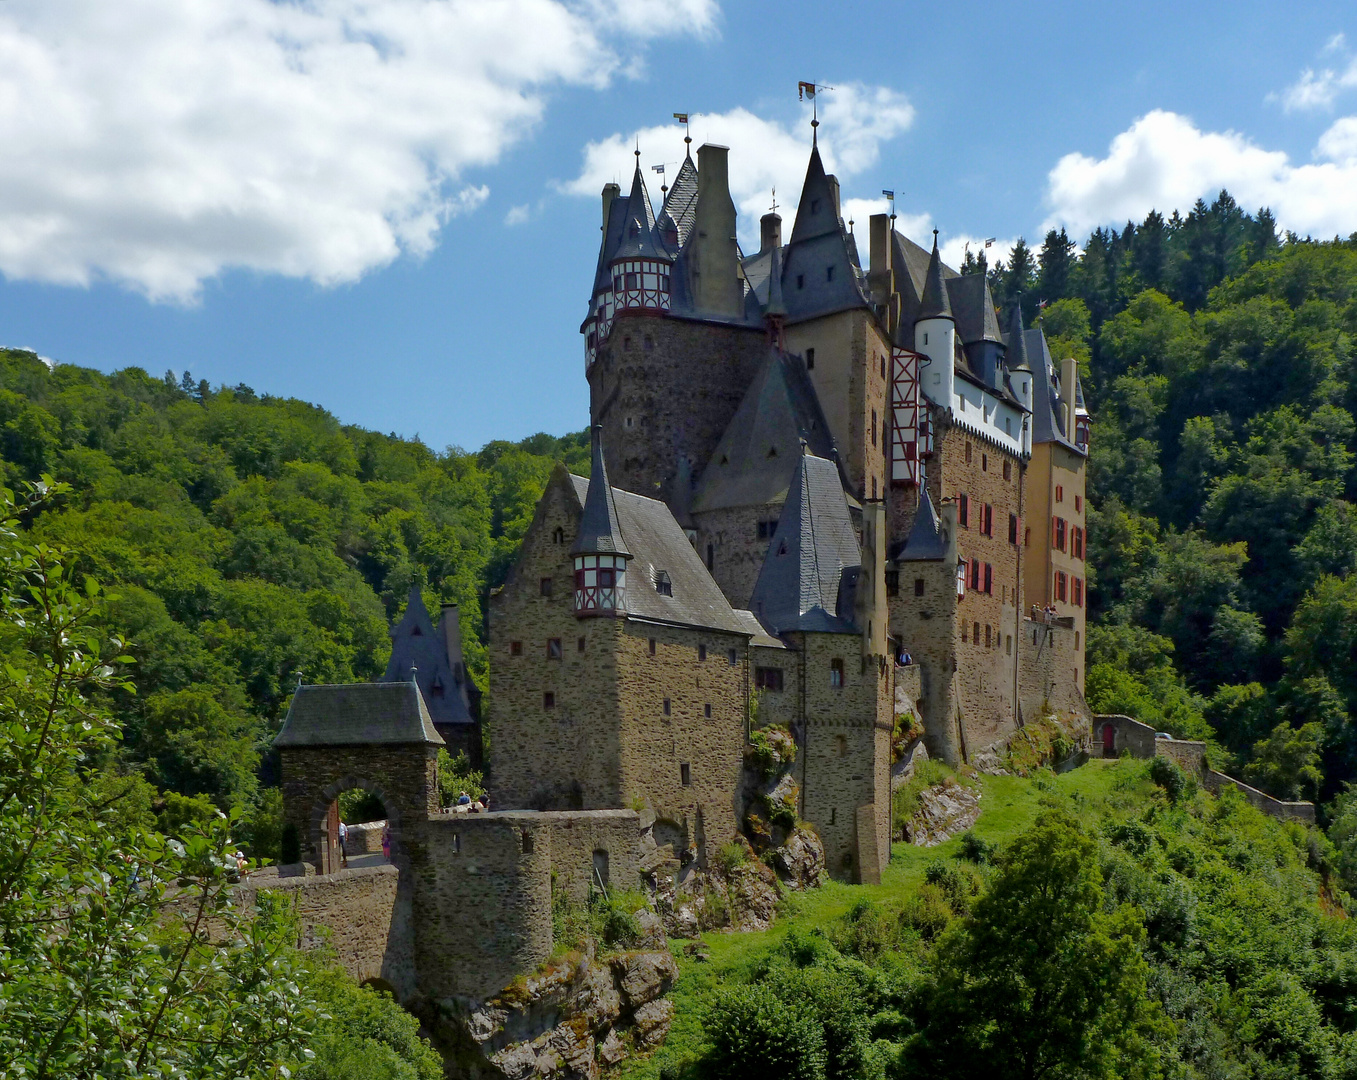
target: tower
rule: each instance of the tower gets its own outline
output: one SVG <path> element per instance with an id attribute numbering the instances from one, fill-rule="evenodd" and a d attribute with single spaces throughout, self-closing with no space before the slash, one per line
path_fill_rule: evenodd
<path id="1" fill-rule="evenodd" d="M 934 230 L 934 240 L 919 312 L 915 321 L 915 351 L 928 358 L 921 371 L 923 393 L 933 402 L 945 409 L 951 408 L 953 394 L 956 328 L 944 279 L 937 241 L 938 230 Z"/>
<path id="2" fill-rule="evenodd" d="M 626 611 L 626 566 L 631 557 L 623 542 L 612 490 L 608 480 L 603 454 L 601 427 L 595 426 L 592 433 L 592 454 L 591 475 L 579 530 L 571 550 L 574 572 L 574 611 L 578 618 L 615 615 Z"/>

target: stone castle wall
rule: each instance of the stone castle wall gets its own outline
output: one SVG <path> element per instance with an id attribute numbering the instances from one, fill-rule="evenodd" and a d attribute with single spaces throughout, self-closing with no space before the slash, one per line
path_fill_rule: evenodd
<path id="1" fill-rule="evenodd" d="M 616 645 L 619 697 L 621 800 L 613 805 L 643 804 L 659 818 L 674 823 L 697 847 L 701 858 L 735 837 L 746 722 L 747 638 L 737 634 L 624 620 Z"/>
<path id="2" fill-rule="evenodd" d="M 801 700 L 801 654 L 791 649 L 752 645 L 749 650 L 750 681 L 751 693 L 757 693 L 757 722 L 760 727 L 778 726 L 796 732 L 802 719 Z M 756 673 L 759 668 L 776 669 L 782 672 L 782 690 L 756 690 Z"/>
<path id="3" fill-rule="evenodd" d="M 1076 633 L 1067 620 L 1057 619 L 1049 622 L 1043 618 L 1023 618 L 1022 623 L 1022 642 L 1019 671 L 1019 698 L 1024 720 L 1037 718 L 1046 708 L 1064 716 L 1084 719 L 1089 716 L 1088 707 L 1074 678 L 1075 669 L 1082 661 L 1082 649 L 1076 646 Z"/>
<path id="4" fill-rule="evenodd" d="M 735 608 L 749 609 L 752 595 L 766 556 L 773 530 L 768 528 L 766 537 L 759 538 L 759 522 L 776 523 L 782 511 L 781 502 L 763 506 L 730 508 L 694 513 L 693 519 L 697 534 L 696 550 L 706 563 L 710 553 L 709 568 L 720 589 Z"/>
<path id="5" fill-rule="evenodd" d="M 680 457 L 688 457 L 695 475 L 705 466 L 767 354 L 768 343 L 763 329 L 703 323 L 664 315 L 620 315 L 588 372 L 592 423 L 602 426 L 607 468 L 613 485 L 651 497 L 666 497 Z"/>
<path id="6" fill-rule="evenodd" d="M 490 600 L 490 710 L 488 725 L 494 750 L 488 779 L 493 808 L 556 810 L 623 806 L 618 715 L 618 673 L 615 659 L 622 623 L 611 617 L 580 619 L 573 614 L 573 564 L 569 551 L 575 537 L 577 511 L 563 471 L 553 475 L 508 581 Z M 559 659 L 549 656 L 549 644 L 554 639 L 562 643 Z M 550 581 L 550 595 L 542 595 L 542 580 Z"/>
<path id="7" fill-rule="evenodd" d="M 838 878 L 862 881 L 863 868 L 882 867 L 889 860 L 890 818 L 890 737 L 893 718 L 892 665 L 861 654 L 860 638 L 854 635 L 807 633 L 796 635 L 805 668 L 805 729 L 796 774 L 801 786 L 801 816 L 813 826 L 824 843 L 828 870 Z M 859 826 L 859 810 L 868 806 L 872 828 L 865 836 Z M 831 685 L 832 661 L 842 661 L 843 686 Z"/>
<path id="8" fill-rule="evenodd" d="M 892 635 L 900 639 L 909 651 L 918 670 L 924 738 L 930 756 L 956 766 L 962 762 L 962 747 L 957 711 L 956 681 L 956 569 L 954 560 L 943 559 L 923 562 L 899 563 L 899 594 L 888 599 Z M 916 581 L 922 581 L 922 595 L 916 595 Z"/>

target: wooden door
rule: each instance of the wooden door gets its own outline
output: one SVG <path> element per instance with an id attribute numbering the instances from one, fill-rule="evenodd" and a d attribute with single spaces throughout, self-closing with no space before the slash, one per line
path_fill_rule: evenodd
<path id="1" fill-rule="evenodd" d="M 330 805 L 327 813 L 326 824 L 325 851 L 323 855 L 322 873 L 329 874 L 337 872 L 340 867 L 339 826 L 339 810 L 337 800 Z"/>

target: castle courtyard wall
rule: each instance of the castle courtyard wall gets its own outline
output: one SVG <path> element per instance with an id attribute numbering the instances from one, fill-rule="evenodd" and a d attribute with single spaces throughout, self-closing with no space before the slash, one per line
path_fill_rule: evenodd
<path id="1" fill-rule="evenodd" d="M 777 523 L 782 510 L 782 502 L 759 506 L 726 508 L 694 513 L 693 520 L 697 533 L 696 550 L 706 563 L 710 552 L 709 571 L 734 608 L 749 609 L 753 592 L 766 557 L 773 531 L 770 527 L 763 538 L 759 537 L 759 522 Z"/>

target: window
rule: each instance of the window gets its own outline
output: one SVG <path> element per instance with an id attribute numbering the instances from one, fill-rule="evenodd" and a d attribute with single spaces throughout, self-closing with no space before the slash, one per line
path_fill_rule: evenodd
<path id="1" fill-rule="evenodd" d="M 963 643 L 968 643 L 968 628 L 966 623 L 962 621 L 961 628 L 961 639 Z"/>
<path id="2" fill-rule="evenodd" d="M 1055 488 L 1055 502 L 1063 502 L 1063 486 L 1058 484 Z"/>
<path id="3" fill-rule="evenodd" d="M 1082 496 L 1075 494 L 1074 501 L 1075 511 L 1079 513 L 1082 509 Z"/>
<path id="4" fill-rule="evenodd" d="M 662 706 L 663 710 L 663 715 L 667 716 L 671 716 L 671 699 L 664 697 Z"/>
<path id="5" fill-rule="evenodd" d="M 728 650 L 728 661 L 731 666 L 735 666 L 738 662 L 737 655 L 737 650 L 733 648 Z"/>
<path id="6" fill-rule="evenodd" d="M 981 563 L 977 560 L 971 560 L 969 564 L 969 586 L 972 591 L 979 591 L 981 578 Z"/>
<path id="7" fill-rule="evenodd" d="M 638 275 L 634 272 L 629 272 L 625 274 L 626 289 L 633 290 L 638 288 Z"/>
<path id="8" fill-rule="evenodd" d="M 982 513 L 981 531 L 983 535 L 989 536 L 993 536 L 993 508 L 991 504 L 983 504 Z"/>
<path id="9" fill-rule="evenodd" d="M 880 363 L 880 373 L 883 380 L 886 376 L 886 363 L 884 353 L 879 357 Z"/>
<path id="10" fill-rule="evenodd" d="M 549 577 L 540 578 L 539 587 L 539 592 L 541 597 L 551 597 L 553 594 L 553 579 Z"/>
<path id="11" fill-rule="evenodd" d="M 885 572 L 885 582 L 887 597 L 899 596 L 899 570 L 889 570 Z"/>
<path id="12" fill-rule="evenodd" d="M 582 653 L 586 651 L 586 639 L 580 636 L 577 640 L 577 652 Z"/>
<path id="13" fill-rule="evenodd" d="M 1011 473 L 1012 471 L 1011 462 L 1005 461 L 1003 465 L 1003 477 L 1005 481 L 1011 480 Z"/>
<path id="14" fill-rule="evenodd" d="M 778 522 L 775 520 L 768 520 L 758 522 L 757 533 L 759 539 L 770 539 L 775 535 Z"/>
<path id="15" fill-rule="evenodd" d="M 923 578 L 916 578 L 914 582 L 914 594 L 916 597 L 920 597 L 924 596 L 925 584 Z"/>
<path id="16" fill-rule="evenodd" d="M 553 533 L 553 543 L 558 544 L 564 544 L 564 529 L 558 526 Z"/>
<path id="17" fill-rule="evenodd" d="M 533 840 L 530 831 L 526 829 L 520 830 L 521 840 L 521 850 L 524 854 L 533 852 Z"/>
<path id="18" fill-rule="evenodd" d="M 1024 528 L 1024 532 L 1023 547 L 1030 547 L 1030 535 L 1031 531 L 1030 528 Z"/>
<path id="19" fill-rule="evenodd" d="M 706 561 L 707 569 L 710 574 L 714 569 L 714 545 L 708 542 L 706 554 Z"/>
<path id="20" fill-rule="evenodd" d="M 961 527 L 969 528 L 969 500 L 966 492 L 960 492 L 958 496 L 958 522 Z"/>
<path id="21" fill-rule="evenodd" d="M 982 452 L 981 459 L 981 464 L 982 472 L 987 472 L 988 466 L 988 455 Z"/>
<path id="22" fill-rule="evenodd" d="M 972 642 L 978 646 L 980 639 L 980 627 L 978 621 L 972 623 Z"/>
<path id="23" fill-rule="evenodd" d="M 1006 655 L 1012 655 L 1012 636 L 1007 634 L 1005 642 Z"/>
<path id="24" fill-rule="evenodd" d="M 970 464 L 972 461 L 972 454 L 973 448 L 971 442 L 968 441 L 965 443 L 964 454 L 965 463 Z"/>
<path id="25" fill-rule="evenodd" d="M 657 570 L 655 574 L 655 589 L 660 595 L 673 596 L 672 582 L 667 571 L 661 570 Z"/>
<path id="26" fill-rule="evenodd" d="M 815 363 L 815 348 L 811 347 L 805 350 L 806 365 L 808 370 L 813 370 Z"/>
<path id="27" fill-rule="evenodd" d="M 847 756 L 848 751 L 846 735 L 838 734 L 835 737 L 835 746 L 836 756 L 842 758 Z"/>
<path id="28" fill-rule="evenodd" d="M 691 786 L 691 768 L 689 763 L 681 763 L 680 768 L 680 776 L 682 786 Z"/>
<path id="29" fill-rule="evenodd" d="M 699 644 L 698 649 L 698 661 L 704 661 L 707 659 L 707 646 L 704 644 Z"/>
<path id="30" fill-rule="evenodd" d="M 1077 577 L 1073 579 L 1073 604 L 1077 607 L 1083 607 L 1083 580 Z"/>
<path id="31" fill-rule="evenodd" d="M 1066 523 L 1064 519 L 1058 518 L 1054 518 L 1053 542 L 1056 549 L 1062 551 L 1066 551 Z"/>
<path id="32" fill-rule="evenodd" d="M 656 655 L 656 639 L 648 639 L 648 649 L 649 655 L 653 656 Z"/>
<path id="33" fill-rule="evenodd" d="M 983 592 L 992 596 L 993 571 L 992 564 L 985 563 L 983 573 Z"/>
<path id="34" fill-rule="evenodd" d="M 547 640 L 547 657 L 550 659 L 561 659 L 563 654 L 562 640 L 558 638 L 552 638 Z"/>
<path id="35" fill-rule="evenodd" d="M 783 689 L 783 669 L 774 667 L 755 667 L 755 689 L 780 693 Z"/>
<path id="36" fill-rule="evenodd" d="M 510 644 L 510 656 L 518 656 L 522 655 L 522 641 L 512 641 Z"/>
<path id="37" fill-rule="evenodd" d="M 712 715 L 712 706 L 708 703 L 704 705 L 704 718 L 710 719 Z"/>
<path id="38" fill-rule="evenodd" d="M 798 290 L 804 289 L 804 274 L 798 274 L 796 277 L 796 286 Z"/>
<path id="39" fill-rule="evenodd" d="M 842 688 L 843 684 L 844 669 L 843 660 L 839 658 L 835 658 L 831 660 L 830 677 L 830 686 L 833 688 Z"/>
<path id="40" fill-rule="evenodd" d="M 643 339 L 643 347 L 646 352 L 654 351 L 654 340 L 652 336 L 647 334 Z"/>
<path id="41" fill-rule="evenodd" d="M 1072 528 L 1071 545 L 1071 554 L 1078 559 L 1083 559 L 1084 555 L 1084 530 L 1077 526 Z"/>
<path id="42" fill-rule="evenodd" d="M 1066 573 L 1061 571 L 1056 571 L 1054 581 L 1054 591 L 1055 599 L 1062 602 L 1067 601 L 1067 591 L 1068 577 Z"/>
<path id="43" fill-rule="evenodd" d="M 1018 517 L 1010 512 L 1009 519 L 1009 528 L 1008 543 L 1017 545 L 1018 540 Z"/>
<path id="44" fill-rule="evenodd" d="M 543 706 L 544 710 L 550 710 L 554 709 L 555 703 L 555 696 L 553 692 L 545 692 L 543 696 Z"/>
<path id="45" fill-rule="evenodd" d="M 826 268 L 826 280 L 831 283 L 834 279 L 834 266 L 831 265 Z"/>
<path id="46" fill-rule="evenodd" d="M 623 345 L 624 351 L 630 351 L 631 347 L 632 340 L 629 335 L 625 335 L 623 339 Z"/>
<path id="47" fill-rule="evenodd" d="M 992 647 L 992 627 L 988 623 L 985 627 L 985 645 L 987 648 Z"/>

